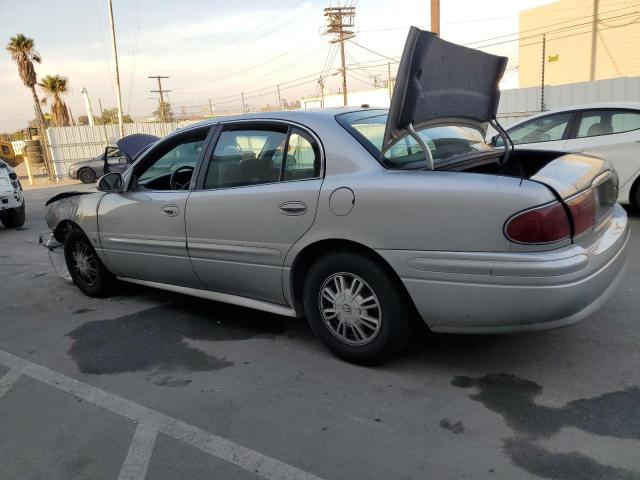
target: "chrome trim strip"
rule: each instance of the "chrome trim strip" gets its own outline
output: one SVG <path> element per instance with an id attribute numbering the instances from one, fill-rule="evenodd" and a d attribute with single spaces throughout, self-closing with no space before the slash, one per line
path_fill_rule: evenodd
<path id="1" fill-rule="evenodd" d="M 297 317 L 296 311 L 288 306 L 275 304 L 269 302 L 228 294 L 206 290 L 192 288 L 154 282 L 123 277 L 117 277 L 119 280 L 127 282 L 174 292 L 240 306 L 263 311 L 289 317 Z"/>
<path id="2" fill-rule="evenodd" d="M 279 258 L 283 255 L 279 250 L 262 247 L 244 246 L 243 245 L 229 244 L 208 243 L 188 241 L 187 245 L 190 253 L 193 257 L 196 251 L 200 252 L 215 253 L 230 254 L 243 255 L 251 257 L 264 258 Z"/>

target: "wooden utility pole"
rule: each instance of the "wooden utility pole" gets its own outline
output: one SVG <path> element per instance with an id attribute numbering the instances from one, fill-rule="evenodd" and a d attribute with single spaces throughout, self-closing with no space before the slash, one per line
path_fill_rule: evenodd
<path id="1" fill-rule="evenodd" d="M 387 85 L 389 93 L 389 97 L 391 98 L 392 97 L 393 89 L 391 81 L 391 65 L 389 61 L 387 64 L 387 75 L 388 73 Z"/>
<path id="2" fill-rule="evenodd" d="M 345 107 L 348 103 L 347 81 L 344 42 L 355 36 L 355 32 L 351 29 L 354 27 L 355 7 L 329 7 L 324 9 L 324 15 L 326 18 L 327 26 L 324 33 L 334 35 L 330 43 L 340 43 L 342 83 L 343 104 Z"/>
<path id="3" fill-rule="evenodd" d="M 247 108 L 245 102 L 244 92 L 241 92 L 242 104 L 243 113 L 247 113 Z"/>
<path id="4" fill-rule="evenodd" d="M 278 109 L 281 110 L 282 110 L 282 103 L 280 90 L 280 86 L 278 83 L 277 88 L 277 97 Z"/>
<path id="5" fill-rule="evenodd" d="M 599 4 L 599 0 L 593 0 L 592 32 L 591 45 L 591 51 L 590 74 L 590 81 L 594 81 L 596 74 L 596 67 L 597 45 L 598 26 Z"/>
<path id="6" fill-rule="evenodd" d="M 158 76 L 150 76 L 147 78 L 153 79 L 157 79 L 158 85 L 158 90 L 151 90 L 150 93 L 159 93 L 159 113 L 161 122 L 168 122 L 167 116 L 167 112 L 165 110 L 164 93 L 168 93 L 172 91 L 168 90 L 163 90 L 161 80 L 171 78 L 167 76 L 162 76 L 156 75 Z"/>
<path id="7" fill-rule="evenodd" d="M 440 34 L 440 0 L 431 0 L 431 31 L 439 36 Z"/>
<path id="8" fill-rule="evenodd" d="M 115 63 L 116 85 L 116 90 L 118 114 L 118 118 L 120 137 L 124 137 L 123 115 L 122 110 L 122 104 L 120 84 L 119 68 L 117 52 L 116 38 L 112 4 L 112 0 L 108 0 L 108 6 L 112 39 L 112 46 Z"/>
<path id="9" fill-rule="evenodd" d="M 208 100 L 209 106 L 210 117 L 211 116 L 213 116 L 213 106 L 211 98 L 209 98 Z"/>

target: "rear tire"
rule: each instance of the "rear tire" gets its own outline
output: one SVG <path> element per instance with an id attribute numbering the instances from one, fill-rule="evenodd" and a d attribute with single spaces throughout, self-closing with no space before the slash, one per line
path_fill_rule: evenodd
<path id="1" fill-rule="evenodd" d="M 94 171 L 92 169 L 88 168 L 84 168 L 79 171 L 78 176 L 82 183 L 86 184 L 93 183 L 96 181 L 96 175 Z"/>
<path id="2" fill-rule="evenodd" d="M 67 268 L 74 283 L 84 293 L 91 297 L 103 297 L 108 296 L 112 292 L 116 282 L 115 276 L 105 267 L 87 238 L 81 230 L 77 228 L 73 228 L 66 236 L 64 244 L 64 251 Z"/>
<path id="3" fill-rule="evenodd" d="M 323 256 L 311 266 L 306 279 L 303 292 L 305 313 L 313 331 L 326 347 L 339 357 L 347 361 L 360 364 L 377 364 L 399 353 L 408 343 L 413 316 L 413 309 L 407 296 L 391 275 L 377 262 L 365 255 L 353 252 L 341 252 Z"/>
<path id="4" fill-rule="evenodd" d="M 7 228 L 18 228 L 23 226 L 25 222 L 26 218 L 25 209 L 25 204 L 23 200 L 23 204 L 19 207 L 1 212 L 0 215 L 0 220 L 3 225 Z"/>

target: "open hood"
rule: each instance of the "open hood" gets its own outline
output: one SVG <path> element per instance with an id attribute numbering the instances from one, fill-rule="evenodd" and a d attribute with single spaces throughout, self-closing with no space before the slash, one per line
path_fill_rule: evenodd
<path id="1" fill-rule="evenodd" d="M 443 40 L 431 32 L 411 26 L 400 62 L 384 135 L 382 151 L 386 151 L 394 142 L 410 133 L 412 128 L 416 130 L 430 126 L 441 125 L 466 124 L 484 131 L 483 125 L 495 117 L 497 111 L 500 95 L 498 85 L 505 70 L 508 59 L 458 45 Z"/>
<path id="2" fill-rule="evenodd" d="M 141 152 L 148 146 L 159 140 L 159 137 L 147 134 L 133 134 L 124 137 L 116 142 L 117 147 L 133 160 Z"/>

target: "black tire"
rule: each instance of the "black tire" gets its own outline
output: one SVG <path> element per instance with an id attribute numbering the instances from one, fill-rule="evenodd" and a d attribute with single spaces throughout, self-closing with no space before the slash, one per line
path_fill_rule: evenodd
<path id="1" fill-rule="evenodd" d="M 380 363 L 399 353 L 408 343 L 414 315 L 414 310 L 407 295 L 398 284 L 398 280 L 389 275 L 380 264 L 367 256 L 356 252 L 340 252 L 323 256 L 311 266 L 305 281 L 303 294 L 305 313 L 313 331 L 326 347 L 339 357 L 350 362 L 369 365 Z M 354 303 L 353 296 L 354 282 L 345 290 L 350 294 L 344 296 L 348 309 L 339 300 L 334 304 L 321 294 L 326 287 L 339 291 L 335 283 L 342 276 L 347 285 L 355 280 L 365 281 Z M 368 307 L 362 310 L 362 306 L 371 305 L 363 300 L 363 296 L 371 298 L 367 289 L 371 291 L 380 308 Z M 342 315 L 326 321 L 322 309 L 331 310 L 335 313 L 339 310 Z M 375 328 L 369 324 L 371 316 L 379 319 Z M 364 340 L 358 338 L 363 337 L 362 332 L 372 337 Z M 365 318 L 368 323 L 361 323 Z M 361 305 L 354 309 L 353 305 Z M 366 315 L 360 315 L 365 310 Z M 356 335 L 356 329 L 361 332 Z M 358 341 L 363 343 L 356 345 Z"/>
<path id="2" fill-rule="evenodd" d="M 0 220 L 3 225 L 7 228 L 18 228 L 23 226 L 25 222 L 26 218 L 25 209 L 25 205 L 24 200 L 21 206 L 13 209 L 6 210 L 0 213 Z"/>
<path id="3" fill-rule="evenodd" d="M 104 266 L 91 244 L 83 232 L 77 228 L 72 228 L 66 236 L 64 243 L 64 252 L 67 267 L 75 285 L 88 296 L 93 297 L 103 297 L 108 296 L 112 292 L 116 282 L 114 275 Z"/>
<path id="4" fill-rule="evenodd" d="M 96 180 L 96 175 L 95 173 L 92 169 L 88 168 L 82 168 L 78 173 L 78 179 L 82 181 L 81 182 L 85 184 L 94 183 Z"/>

